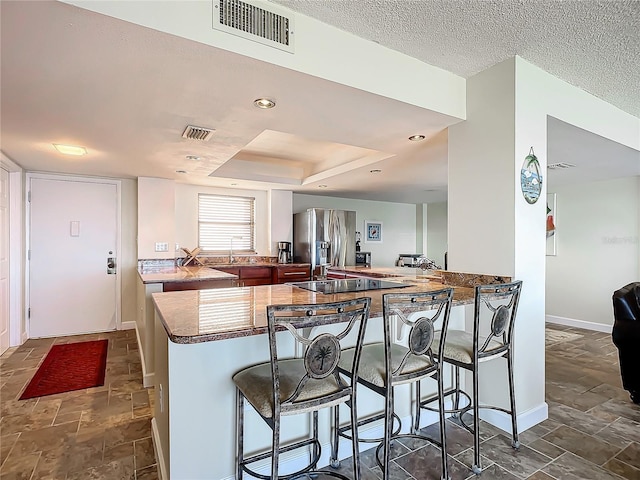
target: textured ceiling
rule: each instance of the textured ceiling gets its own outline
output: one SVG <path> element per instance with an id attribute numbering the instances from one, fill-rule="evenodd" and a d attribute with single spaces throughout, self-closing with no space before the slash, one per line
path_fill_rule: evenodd
<path id="1" fill-rule="evenodd" d="M 444 0 L 272 0 L 276 3 L 420 60 L 467 78 L 505 59 L 518 55 L 553 75 L 598 97 L 635 116 L 640 116 L 640 0 L 612 0 L 604 1 L 582 0 Z"/>

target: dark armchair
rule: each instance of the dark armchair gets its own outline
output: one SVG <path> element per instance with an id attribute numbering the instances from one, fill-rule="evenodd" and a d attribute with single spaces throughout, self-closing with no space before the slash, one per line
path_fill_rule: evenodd
<path id="1" fill-rule="evenodd" d="M 640 281 L 629 284 L 614 292 L 613 297 L 614 323 L 612 333 L 612 339 L 618 350 L 621 375 L 624 389 L 630 392 L 632 402 L 640 404 Z"/>

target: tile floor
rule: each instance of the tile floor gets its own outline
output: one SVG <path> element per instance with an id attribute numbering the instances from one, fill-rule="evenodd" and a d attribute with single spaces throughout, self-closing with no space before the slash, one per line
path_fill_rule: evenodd
<path id="1" fill-rule="evenodd" d="M 0 356 L 0 399 L 2 412 L 0 422 L 0 479 L 75 479 L 158 479 L 150 431 L 151 406 L 149 391 L 142 388 L 140 365 L 134 330 L 97 335 L 31 341 Z M 483 479 L 490 480 L 528 479 L 533 480 L 565 479 L 572 480 L 640 480 L 640 406 L 630 402 L 628 395 L 621 387 L 616 350 L 608 334 L 551 325 L 547 330 L 546 398 L 549 405 L 549 419 L 521 434 L 520 452 L 512 450 L 508 436 L 488 424 L 482 424 Z M 52 344 L 108 337 L 111 341 L 104 387 L 22 401 L 16 400 Z M 402 441 L 394 444 L 391 480 L 423 480 L 440 479 L 439 452 L 434 446 Z M 472 458 L 471 435 L 451 420 L 447 426 L 450 471 L 452 480 L 474 478 L 468 467 Z M 380 474 L 371 450 L 363 455 L 363 480 L 379 480 Z M 340 471 L 349 475 L 349 461 L 344 461 Z M 425 428 L 427 433 L 437 432 L 437 427 Z"/>
<path id="2" fill-rule="evenodd" d="M 134 329 L 101 334 L 30 340 L 18 348 L 11 349 L 0 356 L 0 480 L 30 480 L 43 479 L 68 480 L 105 479 L 158 480 L 150 423 L 152 415 L 151 390 L 143 389 L 140 358 Z M 109 338 L 105 386 L 26 400 L 17 400 L 53 344 L 91 340 Z"/>

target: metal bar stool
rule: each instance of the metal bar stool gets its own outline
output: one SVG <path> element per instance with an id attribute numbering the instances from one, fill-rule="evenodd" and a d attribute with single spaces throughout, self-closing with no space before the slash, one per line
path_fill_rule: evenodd
<path id="1" fill-rule="evenodd" d="M 442 468 L 442 479 L 449 480 L 446 451 L 442 364 L 436 359 L 441 357 L 442 352 L 435 352 L 432 343 L 435 337 L 435 324 L 441 320 L 441 331 L 444 339 L 447 331 L 453 294 L 453 289 L 449 288 L 431 292 L 409 293 L 390 293 L 383 295 L 383 325 L 384 333 L 383 342 L 363 345 L 357 382 L 382 396 L 385 400 L 384 413 L 354 422 L 353 417 L 349 424 L 338 428 L 334 435 L 334 454 L 339 436 L 379 443 L 376 453 L 376 459 L 383 472 L 383 479 L 390 479 L 390 446 L 393 439 L 405 437 L 417 438 L 437 444 L 441 448 Z M 441 443 L 419 434 L 420 410 L 420 380 L 431 377 L 437 381 L 441 409 L 439 417 L 441 435 Z M 415 384 L 416 394 L 411 434 L 399 434 L 401 427 L 399 418 L 394 412 L 394 387 L 409 383 Z M 384 437 L 375 439 L 364 439 L 358 436 L 358 428 L 352 428 L 353 424 L 359 427 L 384 418 Z M 391 341 L 391 321 L 396 318 L 400 319 L 403 325 L 409 328 L 407 348 Z M 353 356 L 358 352 L 346 349 L 340 362 L 340 371 L 352 375 Z M 336 467 L 340 464 L 333 455 L 331 466 Z M 334 412 L 336 416 L 335 424 L 339 425 L 339 409 Z M 399 422 L 398 427 L 394 431 L 394 418 Z M 383 459 L 379 458 L 380 449 L 383 451 Z"/>
<path id="2" fill-rule="evenodd" d="M 357 373 L 371 300 L 367 297 L 341 302 L 301 305 L 271 305 L 267 308 L 270 361 L 243 369 L 233 376 L 237 391 L 236 428 L 237 451 L 236 468 L 236 479 L 241 480 L 245 471 L 256 478 L 285 480 L 305 473 L 315 473 L 321 453 L 321 445 L 318 439 L 318 410 L 329 407 L 336 409 L 340 403 L 351 404 L 352 418 L 356 420 L 356 391 Z M 244 404 L 245 398 L 273 432 L 271 448 L 263 452 L 245 457 L 243 444 L 244 434 Z M 312 413 L 312 428 L 311 437 L 284 446 L 280 444 L 281 416 Z M 279 476 L 279 454 L 303 447 L 310 448 L 311 456 L 310 462 L 305 468 L 293 473 Z M 302 346 L 304 351 L 302 358 L 280 358 L 279 347 L 289 336 L 283 336 L 281 332 L 290 332 L 296 346 Z M 353 373 L 348 383 L 339 373 L 337 368 L 342 349 L 352 347 Z M 248 466 L 253 463 L 271 457 L 271 476 L 260 474 Z M 358 480 L 360 475 L 357 435 L 353 442 L 354 468 L 354 479 Z M 340 330 L 338 334 L 316 332 L 314 327 L 336 324 Z M 345 339 L 352 332 L 358 333 L 356 343 L 353 348 L 353 339 Z M 346 480 L 346 476 L 333 472 L 322 472 Z M 302 336 L 301 331 L 309 331 L 308 336 Z"/>
<path id="3" fill-rule="evenodd" d="M 519 448 L 513 374 L 513 351 L 512 344 L 516 314 L 522 285 L 522 280 L 509 283 L 475 286 L 474 317 L 473 332 L 454 330 L 448 331 L 446 339 L 436 334 L 435 342 L 438 358 L 454 366 L 455 372 L 455 386 L 444 393 L 445 397 L 453 395 L 453 409 L 444 411 L 458 416 L 463 427 L 474 435 L 474 462 L 471 469 L 476 475 L 481 473 L 479 426 L 479 409 L 483 408 L 503 411 L 511 416 L 512 430 L 512 445 L 515 450 Z M 510 404 L 510 410 L 495 406 L 479 404 L 479 364 L 499 358 L 506 358 L 507 362 Z M 460 386 L 460 368 L 471 371 L 473 376 L 473 399 Z M 422 408 L 434 411 L 435 407 L 430 406 L 437 398 L 431 397 L 421 403 Z M 462 417 L 467 413 L 473 413 L 473 426 L 469 426 Z M 461 396 L 465 397 L 467 405 L 460 407 Z"/>

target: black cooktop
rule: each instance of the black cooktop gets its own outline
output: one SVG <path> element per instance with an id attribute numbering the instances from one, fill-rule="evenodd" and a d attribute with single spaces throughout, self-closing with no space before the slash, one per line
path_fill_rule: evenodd
<path id="1" fill-rule="evenodd" d="M 371 290 L 375 290 L 397 288 L 403 288 L 409 285 L 400 283 L 376 279 L 364 278 L 354 278 L 351 279 L 324 280 L 288 283 L 290 285 L 316 292 L 326 294 L 330 294 L 354 292 Z"/>

